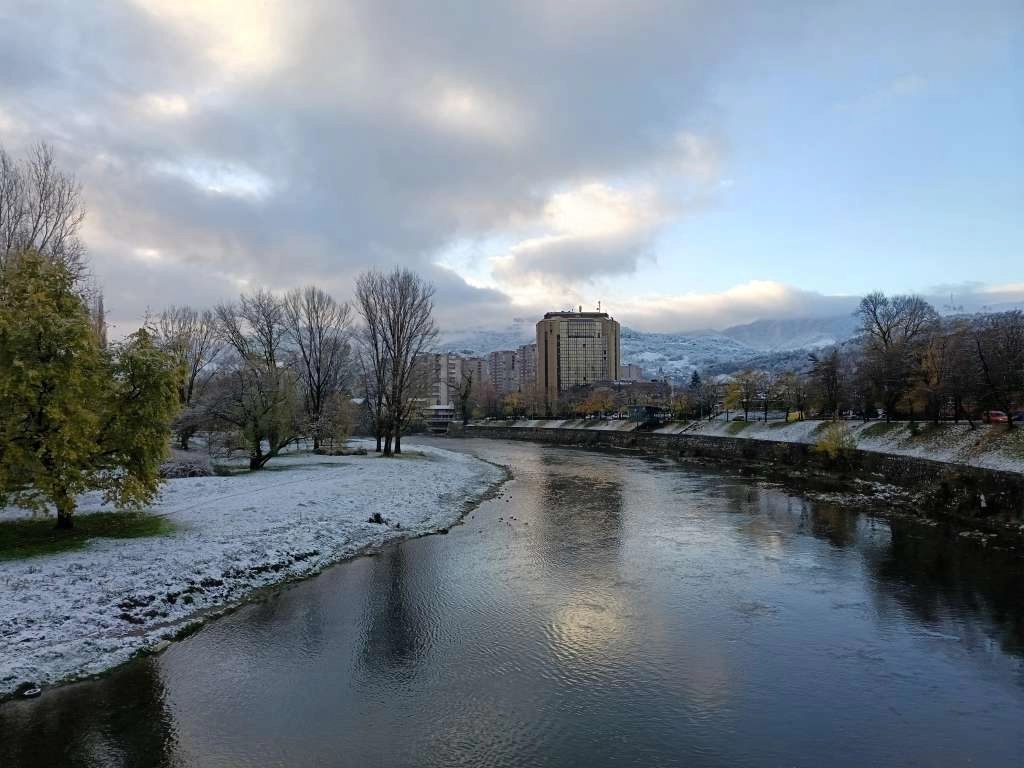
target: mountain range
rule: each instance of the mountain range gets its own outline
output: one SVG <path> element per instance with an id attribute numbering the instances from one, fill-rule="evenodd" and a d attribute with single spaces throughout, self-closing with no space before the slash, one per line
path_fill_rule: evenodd
<path id="1" fill-rule="evenodd" d="M 641 365 L 649 376 L 662 375 L 682 379 L 688 378 L 693 370 L 727 372 L 758 363 L 758 367 L 774 366 L 793 360 L 804 360 L 808 351 L 841 343 L 856 335 L 856 321 L 852 316 L 842 315 L 833 317 L 765 320 L 729 327 L 720 331 L 708 330 L 671 333 L 644 332 L 626 327 L 621 328 L 620 345 L 622 362 Z M 496 330 L 469 330 L 441 332 L 437 349 L 467 355 L 483 355 L 496 350 L 514 349 L 535 339 L 534 323 L 528 320 L 516 320 L 510 327 Z"/>

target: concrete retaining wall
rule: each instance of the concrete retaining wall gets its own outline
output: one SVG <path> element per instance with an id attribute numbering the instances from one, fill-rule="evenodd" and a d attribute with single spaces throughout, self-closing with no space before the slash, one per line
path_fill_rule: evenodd
<path id="1" fill-rule="evenodd" d="M 635 450 L 682 460 L 701 459 L 758 466 L 775 471 L 808 470 L 838 478 L 851 476 L 882 481 L 914 490 L 923 509 L 930 514 L 978 523 L 990 523 L 1003 530 L 1008 528 L 1024 537 L 1024 476 L 1019 474 L 900 455 L 852 449 L 835 460 L 813 451 L 812 445 L 695 434 L 667 434 L 571 428 L 516 427 L 505 425 L 468 425 L 464 436 L 523 440 L 567 446 Z"/>

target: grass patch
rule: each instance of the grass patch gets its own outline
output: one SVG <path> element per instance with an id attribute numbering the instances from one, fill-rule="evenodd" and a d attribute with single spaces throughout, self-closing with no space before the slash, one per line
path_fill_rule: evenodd
<path id="1" fill-rule="evenodd" d="M 887 422 L 878 422 L 867 427 L 860 432 L 860 436 L 867 438 L 881 437 L 892 431 L 900 428 L 901 424 L 897 422 L 885 423 Z"/>
<path id="2" fill-rule="evenodd" d="M 166 535 L 175 530 L 174 524 L 164 518 L 142 512 L 100 512 L 75 516 L 73 530 L 56 530 L 54 518 L 37 518 L 0 521 L 0 561 L 21 559 L 79 549 L 93 538 L 115 538 L 119 539 Z"/>
<path id="3" fill-rule="evenodd" d="M 781 421 L 773 421 L 768 423 L 769 428 L 776 429 L 786 427 L 795 422 Z"/>
<path id="4" fill-rule="evenodd" d="M 738 434 L 748 427 L 748 426 L 754 422 L 742 421 L 733 421 L 735 422 L 730 422 L 726 429 L 727 433 L 734 435 Z"/>
<path id="5" fill-rule="evenodd" d="M 173 634 L 172 639 L 175 641 L 180 641 L 194 634 L 204 627 L 204 623 L 201 621 L 192 621 L 180 628 Z"/>
<path id="6" fill-rule="evenodd" d="M 990 430 L 984 441 L 986 443 L 995 444 L 999 452 L 1005 455 L 1018 460 L 1024 460 L 1024 428 L 1015 424 L 1014 428 L 1007 430 L 1004 425 Z"/>

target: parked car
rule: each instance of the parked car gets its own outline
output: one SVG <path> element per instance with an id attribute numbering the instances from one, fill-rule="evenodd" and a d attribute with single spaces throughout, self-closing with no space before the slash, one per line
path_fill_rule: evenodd
<path id="1" fill-rule="evenodd" d="M 1008 423 L 1009 420 L 1005 412 L 996 410 L 982 412 L 982 421 L 989 424 L 1004 423 Z"/>
<path id="2" fill-rule="evenodd" d="M 1018 423 L 1024 423 L 1024 411 L 1014 413 L 1012 418 L 1013 422 Z"/>

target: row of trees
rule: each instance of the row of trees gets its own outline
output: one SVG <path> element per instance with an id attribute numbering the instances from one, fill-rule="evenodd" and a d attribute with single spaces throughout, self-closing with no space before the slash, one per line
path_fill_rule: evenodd
<path id="1" fill-rule="evenodd" d="M 724 394 L 725 407 L 743 411 L 746 419 L 754 408 L 761 408 L 766 419 L 769 409 L 802 413 L 810 409 L 835 420 L 846 412 L 866 419 L 881 415 L 887 418 L 972 420 L 980 410 L 994 409 L 1013 415 L 1014 409 L 1024 406 L 1024 314 L 1016 311 L 943 318 L 924 300 L 915 296 L 887 296 L 876 292 L 863 298 L 857 311 L 861 333 L 857 343 L 844 349 L 837 347 L 811 355 L 804 371 L 778 372 L 745 370 L 733 377 Z"/>
<path id="2" fill-rule="evenodd" d="M 858 311 L 863 339 L 857 354 L 847 363 L 845 376 L 839 375 L 835 402 L 829 404 L 839 410 L 838 400 L 845 398 L 857 410 L 880 407 L 888 420 L 899 414 L 913 416 L 920 413 L 936 421 L 947 411 L 954 419 L 971 416 L 974 411 L 986 408 L 1002 410 L 1009 414 L 1024 401 L 1024 314 L 1017 310 L 970 317 L 940 318 L 935 310 L 919 296 L 887 296 L 875 292 L 863 298 Z"/>
<path id="3" fill-rule="evenodd" d="M 251 470 L 259 469 L 286 447 L 303 437 L 311 438 L 315 450 L 345 431 L 350 345 L 350 307 L 334 300 L 320 288 L 308 285 L 280 297 L 262 289 L 242 296 L 238 300 L 200 311 L 188 306 L 167 308 L 154 322 L 158 344 L 173 355 L 183 373 L 178 393 L 182 410 L 174 426 L 180 448 L 187 450 L 196 431 L 204 430 L 226 450 L 245 450 Z"/>
<path id="4" fill-rule="evenodd" d="M 412 272 L 398 268 L 390 273 L 366 272 L 356 282 L 355 311 L 312 284 L 280 296 L 262 290 L 242 295 L 239 300 L 202 311 L 187 307 L 170 307 L 154 321 L 158 344 L 177 359 L 183 372 L 179 393 L 182 411 L 174 426 L 181 449 L 188 449 L 192 437 L 201 430 L 222 441 L 225 450 L 245 450 L 251 470 L 259 469 L 288 446 L 302 439 L 310 439 L 316 452 L 347 436 L 355 421 L 353 394 L 361 395 L 371 415 L 379 451 L 388 456 L 401 452 L 401 435 L 414 413 L 415 361 L 437 335 L 432 316 L 433 288 Z"/>

